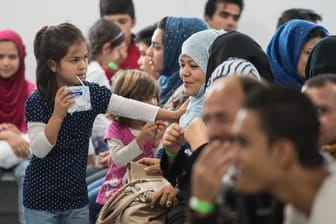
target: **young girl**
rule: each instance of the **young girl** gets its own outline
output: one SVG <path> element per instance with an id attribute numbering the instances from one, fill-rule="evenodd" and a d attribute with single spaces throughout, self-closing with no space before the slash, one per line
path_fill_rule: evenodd
<path id="1" fill-rule="evenodd" d="M 124 35 L 119 27 L 111 21 L 104 19 L 100 19 L 95 22 L 89 31 L 88 37 L 90 53 L 89 58 L 90 63 L 89 64 L 87 74 L 87 81 L 92 81 L 110 88 L 110 80 L 107 78 L 103 67 L 108 67 L 111 62 L 115 64 L 115 65 L 119 65 L 123 62 L 127 55 L 126 49 L 124 48 L 123 43 L 125 39 Z"/>
<path id="2" fill-rule="evenodd" d="M 107 76 L 103 68 L 108 66 L 111 63 L 117 66 L 123 62 L 127 55 L 126 49 L 122 46 L 125 40 L 124 35 L 119 27 L 111 21 L 104 19 L 99 19 L 90 28 L 88 36 L 90 53 L 89 58 L 89 63 L 86 81 L 95 82 L 101 86 L 105 86 L 110 89 L 110 80 Z M 95 154 L 99 156 L 99 163 L 97 164 L 99 168 L 107 168 L 109 159 L 108 146 L 104 142 L 104 136 L 110 120 L 103 114 L 99 114 L 94 122 L 92 133 L 92 141 L 95 153 Z"/>
<path id="3" fill-rule="evenodd" d="M 0 160 L 0 168 L 13 168 L 13 172 L 16 178 L 18 186 L 19 211 L 20 223 L 24 223 L 23 216 L 22 191 L 25 169 L 28 163 L 27 159 L 31 153 L 29 148 L 29 144 L 27 140 L 27 126 L 24 120 L 24 106 L 25 102 L 35 87 L 35 85 L 25 79 L 25 68 L 24 59 L 26 55 L 25 47 L 20 36 L 15 32 L 11 30 L 0 31 L 0 147 L 1 151 Z"/>
<path id="4" fill-rule="evenodd" d="M 85 175 L 88 145 L 94 119 L 99 114 L 106 112 L 120 116 L 154 122 L 155 119 L 177 119 L 185 108 L 177 112 L 170 112 L 148 104 L 125 98 L 113 94 L 105 87 L 84 81 L 88 64 L 88 50 L 84 36 L 78 28 L 68 22 L 55 26 L 46 26 L 40 29 L 36 35 L 34 42 L 34 51 L 37 62 L 36 78 L 38 91 L 35 91 L 26 103 L 25 115 L 28 122 L 29 137 L 33 154 L 26 172 L 24 187 L 24 200 L 26 223 L 88 223 L 89 219 L 87 189 L 85 181 Z M 70 114 L 67 112 L 70 105 L 74 103 L 75 94 L 65 87 L 77 85 L 84 82 L 85 87 L 89 88 L 91 109 Z"/>
<path id="5" fill-rule="evenodd" d="M 164 128 L 164 126 L 151 123 L 146 123 L 142 121 L 130 119 L 122 117 L 117 117 L 114 121 L 110 123 L 105 138 L 109 146 L 110 153 L 113 161 L 105 178 L 98 194 L 97 201 L 98 205 L 94 212 L 90 207 L 91 219 L 97 215 L 101 207 L 105 204 L 109 197 L 121 187 L 123 178 L 126 172 L 126 164 L 130 161 L 135 161 L 141 158 L 148 157 L 152 158 L 158 148 Z M 158 105 L 158 95 L 159 89 L 154 79 L 149 74 L 136 70 L 124 70 L 118 74 L 117 78 L 113 84 L 113 93 L 129 98 L 134 99 L 154 105 Z"/>

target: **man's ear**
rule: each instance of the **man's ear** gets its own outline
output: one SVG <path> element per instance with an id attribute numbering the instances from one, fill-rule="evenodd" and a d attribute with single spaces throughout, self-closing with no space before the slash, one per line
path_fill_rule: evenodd
<path id="1" fill-rule="evenodd" d="M 204 16 L 204 19 L 208 24 L 211 18 L 208 16 Z"/>
<path id="2" fill-rule="evenodd" d="M 56 73 L 57 69 L 57 63 L 53 60 L 49 60 L 48 62 L 48 66 L 51 71 L 55 73 Z"/>
<path id="3" fill-rule="evenodd" d="M 279 139 L 277 142 L 273 143 L 272 149 L 271 150 L 273 161 L 278 165 L 284 169 L 287 169 L 292 166 L 297 159 L 297 156 L 294 145 L 293 144 L 290 140 L 286 139 Z"/>

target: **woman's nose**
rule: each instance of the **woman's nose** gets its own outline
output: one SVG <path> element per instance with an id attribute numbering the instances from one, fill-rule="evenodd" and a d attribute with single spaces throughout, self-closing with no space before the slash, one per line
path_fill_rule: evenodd
<path id="1" fill-rule="evenodd" d="M 191 69 L 187 67 L 189 66 L 184 66 L 181 70 L 181 74 L 184 76 L 189 76 L 191 74 L 190 70 Z"/>
<path id="2" fill-rule="evenodd" d="M 154 56 L 153 55 L 153 49 L 152 45 L 150 45 L 146 52 L 146 55 L 150 57 Z"/>

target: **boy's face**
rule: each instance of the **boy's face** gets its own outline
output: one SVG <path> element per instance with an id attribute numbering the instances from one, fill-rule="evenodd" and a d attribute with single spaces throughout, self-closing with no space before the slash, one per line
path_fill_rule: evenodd
<path id="1" fill-rule="evenodd" d="M 206 16 L 205 19 L 211 28 L 218 29 L 223 29 L 226 31 L 232 31 L 237 29 L 241 11 L 240 7 L 236 4 L 228 3 L 223 3 L 221 2 L 216 4 L 216 9 L 212 17 Z"/>
<path id="2" fill-rule="evenodd" d="M 265 133 L 260 127 L 258 115 L 256 112 L 242 109 L 239 112 L 235 120 L 232 130 L 232 137 L 233 141 L 232 150 L 232 158 L 237 170 L 237 181 L 239 189 L 243 192 L 248 193 L 256 193 L 267 190 L 271 190 L 275 186 L 280 174 L 276 164 L 279 159 L 274 152 L 272 146 L 268 144 L 268 140 Z"/>
<path id="3" fill-rule="evenodd" d="M 131 42 L 132 34 L 131 30 L 135 25 L 136 22 L 134 18 L 133 20 L 128 14 L 111 14 L 109 15 L 105 15 L 104 18 L 113 22 L 121 29 L 125 36 L 125 41 L 127 44 L 129 46 Z"/>

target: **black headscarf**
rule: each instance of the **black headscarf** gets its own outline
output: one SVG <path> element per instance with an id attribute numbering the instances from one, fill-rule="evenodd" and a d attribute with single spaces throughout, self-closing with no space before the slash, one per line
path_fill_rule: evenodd
<path id="1" fill-rule="evenodd" d="M 336 37 L 335 35 L 331 35 L 326 37 L 322 39 L 316 44 L 311 53 L 308 59 L 307 64 L 305 69 L 305 73 L 306 79 L 308 79 L 318 75 L 328 73 L 332 73 L 336 74 Z"/>
<path id="2" fill-rule="evenodd" d="M 216 68 L 219 65 L 224 61 L 232 57 L 241 58 L 246 60 L 252 63 L 257 69 L 261 77 L 269 82 L 273 82 L 274 78 L 267 55 L 256 41 L 247 35 L 236 31 L 232 31 L 217 37 L 211 46 L 209 51 L 210 51 L 209 61 L 208 62 L 206 76 L 206 83 L 207 83 L 212 73 Z"/>

